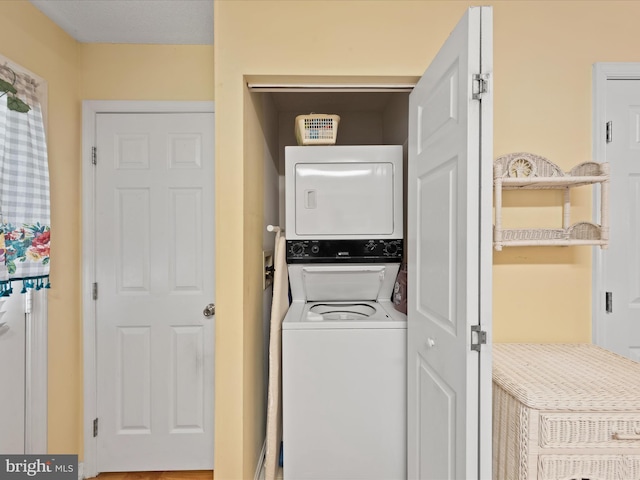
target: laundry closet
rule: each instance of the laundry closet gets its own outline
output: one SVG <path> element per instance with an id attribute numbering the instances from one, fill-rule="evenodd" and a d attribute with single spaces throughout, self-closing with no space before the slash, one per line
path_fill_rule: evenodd
<path id="1" fill-rule="evenodd" d="M 257 94 L 266 109 L 262 124 L 279 125 L 271 131 L 271 147 L 266 150 L 274 156 L 273 168 L 265 159 L 265 206 L 271 205 L 272 212 L 265 211 L 265 218 L 284 228 L 292 303 L 282 325 L 282 373 L 284 478 L 400 478 L 406 476 L 406 316 L 396 310 L 390 299 L 403 255 L 404 165 L 406 161 L 408 95 L 411 85 L 404 86 L 401 92 L 273 92 Z M 340 117 L 335 145 L 291 147 L 297 144 L 293 129 L 298 115 L 324 111 Z"/>

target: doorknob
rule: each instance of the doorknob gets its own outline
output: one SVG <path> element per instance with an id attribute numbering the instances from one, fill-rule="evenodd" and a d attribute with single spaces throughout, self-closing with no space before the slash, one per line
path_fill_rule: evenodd
<path id="1" fill-rule="evenodd" d="M 214 316 L 215 314 L 215 304 L 211 303 L 207 305 L 203 311 L 203 315 L 208 318 Z"/>

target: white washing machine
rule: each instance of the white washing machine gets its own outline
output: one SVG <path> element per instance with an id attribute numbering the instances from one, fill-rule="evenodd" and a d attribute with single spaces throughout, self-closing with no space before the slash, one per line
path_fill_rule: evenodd
<path id="1" fill-rule="evenodd" d="M 402 147 L 294 147 L 286 149 L 286 173 L 287 257 L 292 298 L 292 303 L 282 325 L 283 385 L 283 468 L 285 480 L 406 480 L 406 316 L 394 309 L 391 298 L 403 251 L 402 232 Z"/>
<path id="2" fill-rule="evenodd" d="M 395 309 L 390 299 L 399 264 L 391 264 L 333 265 L 290 265 L 293 302 L 283 322 L 283 459 L 285 480 L 406 480 L 406 316 Z"/>

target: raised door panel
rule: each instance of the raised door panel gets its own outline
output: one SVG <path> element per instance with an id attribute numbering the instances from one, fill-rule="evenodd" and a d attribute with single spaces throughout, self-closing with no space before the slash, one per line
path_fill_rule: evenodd
<path id="1" fill-rule="evenodd" d="M 204 235 L 202 222 L 204 207 L 202 203 L 203 193 L 200 188 L 171 188 L 169 192 L 168 230 L 169 244 L 168 260 L 169 264 L 169 291 L 173 294 L 196 293 L 202 292 L 206 265 L 201 260 L 204 254 Z"/>
<path id="2" fill-rule="evenodd" d="M 117 433 L 128 435 L 148 435 L 151 431 L 151 370 L 150 339 L 151 329 L 147 327 L 119 327 L 117 331 L 117 377 L 116 394 L 118 426 Z"/>

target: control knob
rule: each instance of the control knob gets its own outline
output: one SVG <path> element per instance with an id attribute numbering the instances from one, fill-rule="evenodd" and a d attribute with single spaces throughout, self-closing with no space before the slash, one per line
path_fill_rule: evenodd
<path id="1" fill-rule="evenodd" d="M 292 255 L 296 256 L 300 256 L 304 254 L 305 249 L 305 245 L 303 243 L 299 242 L 291 245 L 290 251 Z"/>
<path id="2" fill-rule="evenodd" d="M 394 242 L 390 242 L 392 243 L 385 243 L 384 252 L 387 255 L 395 255 L 398 251 L 398 245 Z"/>
<path id="3" fill-rule="evenodd" d="M 373 241 L 369 241 L 365 246 L 366 251 L 369 252 L 373 252 L 376 248 L 377 244 Z"/>

